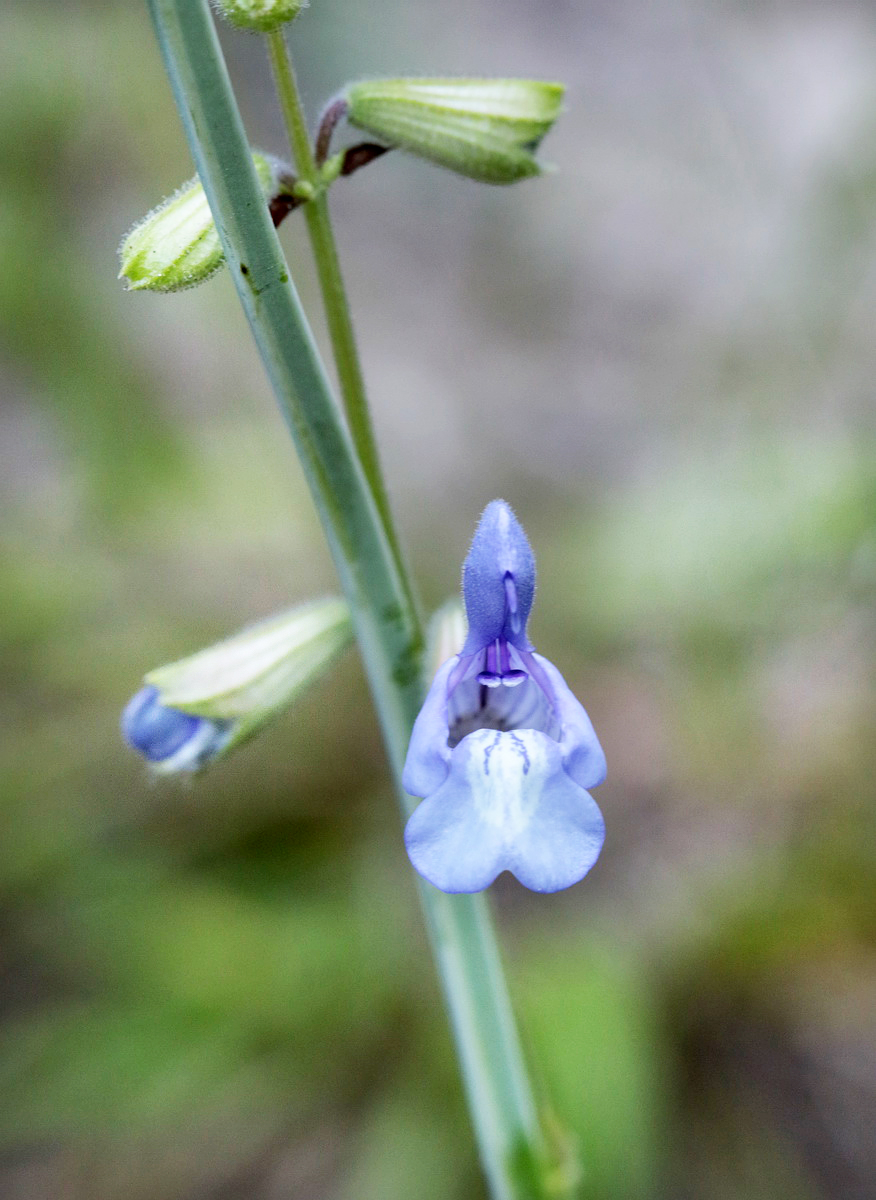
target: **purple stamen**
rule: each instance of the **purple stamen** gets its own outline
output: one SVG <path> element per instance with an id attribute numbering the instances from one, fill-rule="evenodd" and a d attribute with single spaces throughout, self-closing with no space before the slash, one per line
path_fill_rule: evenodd
<path id="1" fill-rule="evenodd" d="M 477 678 L 478 682 L 487 687 L 493 688 L 502 685 L 513 687 L 525 681 L 528 677 L 528 671 L 518 669 L 512 666 L 508 642 L 503 638 L 499 638 L 487 646 L 485 650 L 485 657 L 484 670 L 478 673 Z"/>
<path id="2" fill-rule="evenodd" d="M 489 645 L 486 650 L 486 672 L 490 674 L 495 675 L 499 673 L 498 659 L 499 655 L 499 639 Z"/>
<path id="3" fill-rule="evenodd" d="M 500 639 L 500 672 L 503 684 L 513 687 L 523 682 L 527 677 L 527 671 L 511 667 L 510 647 L 505 639 Z"/>
<path id="4" fill-rule="evenodd" d="M 499 667 L 500 647 L 500 640 L 498 639 L 486 646 L 485 655 L 485 669 L 478 674 L 477 678 L 479 683 L 488 687 L 498 687 L 502 681 Z"/>

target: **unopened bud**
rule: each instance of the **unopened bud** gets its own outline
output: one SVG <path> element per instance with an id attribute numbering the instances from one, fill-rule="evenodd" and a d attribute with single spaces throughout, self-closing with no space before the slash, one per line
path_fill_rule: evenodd
<path id="1" fill-rule="evenodd" d="M 300 606 L 255 625 L 226 640 L 179 661 L 154 670 L 144 677 L 145 686 L 133 697 L 121 715 L 123 737 L 160 773 L 198 770 L 256 733 L 274 716 L 291 705 L 304 689 L 320 676 L 351 638 L 349 611 L 343 600 L 329 598 Z"/>
<path id="2" fill-rule="evenodd" d="M 508 79 L 403 79 L 362 81 L 351 85 L 344 91 L 349 122 L 387 142 L 468 177 L 487 183 L 504 184 L 539 174 L 542 168 L 533 154 L 560 112 L 564 88 L 560 84 Z"/>
<path id="3" fill-rule="evenodd" d="M 127 234 L 120 247 L 120 278 L 127 279 L 129 290 L 177 291 L 201 283 L 214 274 L 224 263 L 224 253 L 202 185 L 197 176 L 155 208 Z M 269 204 L 284 191 L 289 181 L 288 168 L 278 159 L 259 153 L 253 153 L 253 163 L 266 200 Z"/>
<path id="4" fill-rule="evenodd" d="M 306 0 L 213 0 L 218 13 L 238 28 L 256 32 L 269 32 L 294 19 L 302 7 L 306 7 Z"/>
<path id="5" fill-rule="evenodd" d="M 425 673 L 430 677 L 437 673 L 440 666 L 450 658 L 461 652 L 467 636 L 467 624 L 464 609 L 459 599 L 454 598 L 442 605 L 432 616 L 428 625 L 426 651 Z"/>

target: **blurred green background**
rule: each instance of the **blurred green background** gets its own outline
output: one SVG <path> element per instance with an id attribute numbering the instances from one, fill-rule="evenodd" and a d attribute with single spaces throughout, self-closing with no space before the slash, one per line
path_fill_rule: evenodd
<path id="1" fill-rule="evenodd" d="M 479 509 L 497 494 L 514 504 L 538 553 L 541 584 L 532 633 L 588 707 L 610 759 L 609 781 L 597 792 L 610 833 L 598 867 L 571 892 L 539 898 L 505 878 L 492 890 L 525 1039 L 558 1130 L 581 1151 L 584 1200 L 867 1199 L 876 1175 L 876 770 L 873 601 L 876 588 L 876 30 L 866 1 L 451 0 L 443 4 L 314 0 L 293 29 L 297 65 L 312 114 L 349 77 L 385 73 L 532 75 L 568 83 L 568 111 L 542 150 L 559 172 L 512 189 L 488 189 L 395 154 L 336 186 L 333 203 L 389 483 L 426 604 L 451 594 Z M 0 571 L 2 674 L 0 693 L 0 1195 L 11 1200 L 474 1200 L 484 1195 L 375 725 L 352 651 L 294 712 L 220 768 L 192 782 L 154 782 L 117 736 L 118 713 L 146 670 L 335 584 L 313 511 L 226 277 L 173 297 L 126 294 L 116 279 L 116 247 L 128 226 L 193 173 L 142 3 L 8 1 L 0 14 Z M 282 154 L 283 138 L 259 40 L 223 33 L 253 143 Z M 294 276 L 323 336 L 300 217 L 282 229 Z"/>

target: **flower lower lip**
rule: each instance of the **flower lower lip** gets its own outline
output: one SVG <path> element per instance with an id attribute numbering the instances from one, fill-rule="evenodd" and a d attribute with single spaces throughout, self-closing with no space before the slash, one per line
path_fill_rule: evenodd
<path id="1" fill-rule="evenodd" d="M 553 892 L 572 885 L 587 873 L 599 855 L 605 835 L 602 815 L 589 793 L 574 782 L 565 771 L 562 747 L 545 735 L 532 730 L 502 732 L 480 728 L 466 737 L 453 751 L 444 783 L 412 814 L 406 829 L 406 847 L 416 869 L 436 886 L 447 892 L 475 892 L 487 887 L 501 871 L 510 871 L 526 886 L 539 892 Z"/>

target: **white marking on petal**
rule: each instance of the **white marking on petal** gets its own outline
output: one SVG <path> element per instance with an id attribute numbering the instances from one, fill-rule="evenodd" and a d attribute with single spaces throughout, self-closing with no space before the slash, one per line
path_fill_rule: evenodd
<path id="1" fill-rule="evenodd" d="M 536 891 L 551 892 L 570 886 L 585 875 L 597 858 L 605 836 L 601 812 L 587 792 L 564 774 L 559 745 L 544 734 L 530 730 L 507 732 L 480 729 L 465 738 L 452 753 L 448 780 L 416 810 L 408 823 L 405 838 L 411 861 L 420 874 L 445 892 L 470 892 L 482 890 L 503 870 L 511 870 L 522 883 Z"/>

